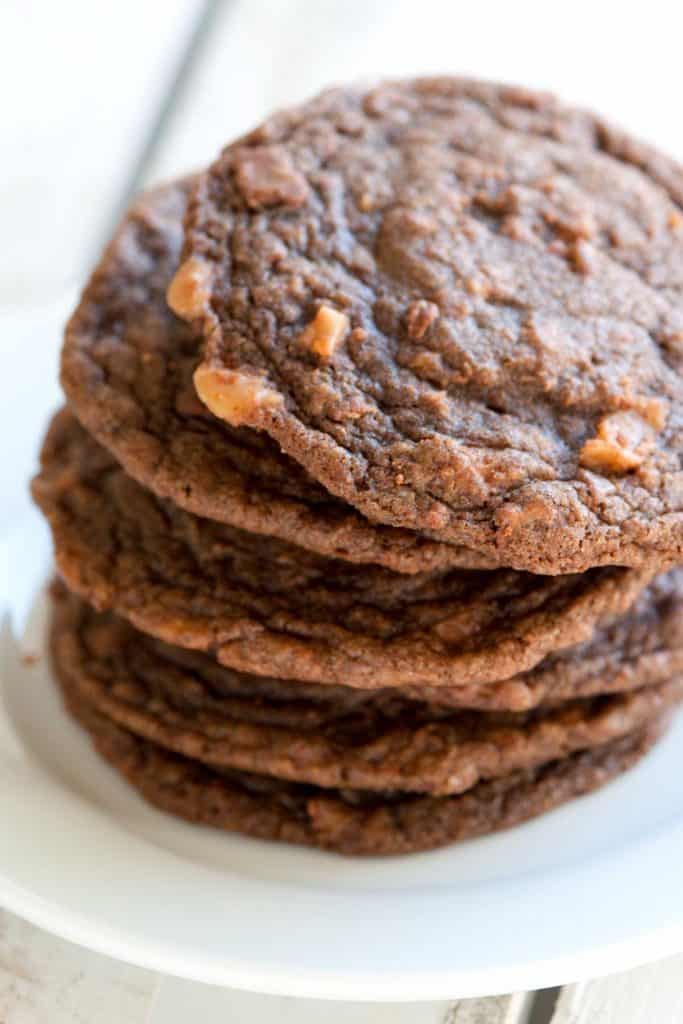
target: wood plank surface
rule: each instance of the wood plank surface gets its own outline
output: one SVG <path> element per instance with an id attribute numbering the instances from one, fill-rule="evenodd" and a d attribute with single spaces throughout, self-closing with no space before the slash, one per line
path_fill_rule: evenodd
<path id="1" fill-rule="evenodd" d="M 681 1024 L 683 1020 L 683 957 L 675 957 L 626 972 L 566 987 L 559 997 L 552 1024 Z"/>
<path id="2" fill-rule="evenodd" d="M 38 929 L 14 916 L 0 910 L 0 1024 L 146 1024 L 159 976 L 149 971 L 117 962 L 75 946 Z"/>

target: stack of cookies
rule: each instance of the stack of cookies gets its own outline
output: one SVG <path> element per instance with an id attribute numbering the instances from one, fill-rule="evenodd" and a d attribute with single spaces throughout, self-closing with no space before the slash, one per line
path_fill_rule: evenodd
<path id="1" fill-rule="evenodd" d="M 60 580 L 53 588 L 52 657 L 67 706 L 92 736 L 97 748 L 150 802 L 194 822 L 354 854 L 409 852 L 510 826 L 601 785 L 631 765 L 651 746 L 683 692 L 683 429 L 683 172 L 671 161 L 586 113 L 519 89 L 448 78 L 328 91 L 305 106 L 280 113 L 226 149 L 206 172 L 148 193 L 131 209 L 100 261 L 66 330 L 61 376 L 68 403 L 50 426 L 33 492 L 52 528 Z"/>

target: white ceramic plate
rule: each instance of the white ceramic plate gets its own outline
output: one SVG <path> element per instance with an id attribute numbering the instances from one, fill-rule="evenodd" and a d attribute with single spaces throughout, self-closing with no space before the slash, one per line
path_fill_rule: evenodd
<path id="1" fill-rule="evenodd" d="M 266 992 L 353 999 L 432 999 L 540 987 L 622 968 L 683 949 L 683 887 L 679 878 L 683 846 L 683 787 L 680 782 L 683 721 L 643 763 L 602 791 L 514 830 L 433 853 L 381 860 L 346 860 L 333 855 L 250 840 L 184 824 L 147 806 L 91 749 L 88 739 L 63 713 L 44 657 L 26 665 L 21 649 L 41 654 L 46 602 L 38 600 L 20 646 L 6 629 L 3 645 L 2 693 L 6 720 L 0 734 L 0 902 L 42 926 L 95 949 L 169 973 Z"/>
<path id="2" fill-rule="evenodd" d="M 186 825 L 147 806 L 91 749 L 88 739 L 62 712 L 43 653 L 45 602 L 31 604 L 47 573 L 48 539 L 38 516 L 19 500 L 18 511 L 0 539 L 5 566 L 1 596 L 9 611 L 2 638 L 0 682 L 0 903 L 46 928 L 99 951 L 172 974 L 264 992 L 362 1000 L 435 999 L 541 987 L 613 971 L 683 950 L 683 783 L 683 715 L 667 738 L 639 766 L 601 791 L 514 830 L 433 853 L 383 860 L 346 860 L 330 854 L 272 845 Z M 3 437 L 35 438 L 50 394 L 38 399 L 27 391 L 0 414 Z M 42 656 L 31 666 L 22 659 L 22 649 Z M 52 345 L 44 358 L 48 377 L 55 357 Z"/>

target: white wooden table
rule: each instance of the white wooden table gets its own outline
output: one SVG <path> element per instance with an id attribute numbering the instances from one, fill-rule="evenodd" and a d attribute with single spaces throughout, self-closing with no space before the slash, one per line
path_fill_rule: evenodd
<path id="1" fill-rule="evenodd" d="M 82 278 L 123 206 L 136 188 L 206 163 L 230 137 L 250 126 L 272 107 L 301 99 L 332 80 L 447 70 L 550 87 L 580 103 L 594 105 L 683 158 L 683 128 L 673 137 L 671 125 L 679 123 L 680 61 L 676 7 L 667 0 L 628 5 L 575 0 L 559 25 L 559 10 L 535 0 L 473 4 L 443 0 L 125 0 L 94 5 L 88 0 L 6 0 L 0 7 L 0 94 L 2 101 L 0 203 L 3 243 L 0 259 L 0 312 L 7 314 L 53 302 Z M 211 1024 L 218 1021 L 312 1024 L 324 1017 L 331 1024 L 586 1024 L 666 1024 L 683 1021 L 683 957 L 550 993 L 512 995 L 450 1003 L 390 1005 L 329 1004 L 222 990 L 165 977 L 74 947 L 0 910 L 0 1024 Z M 634 74 L 634 54 L 646 61 Z"/>

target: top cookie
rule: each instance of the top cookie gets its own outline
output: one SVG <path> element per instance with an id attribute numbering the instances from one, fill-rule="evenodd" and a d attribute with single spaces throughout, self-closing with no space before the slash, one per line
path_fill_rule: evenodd
<path id="1" fill-rule="evenodd" d="M 677 165 L 581 111 L 566 108 L 545 94 L 443 77 L 329 91 L 301 108 L 279 113 L 225 151 L 197 183 L 187 214 L 184 259 L 167 294 L 175 311 L 204 333 L 203 359 L 195 374 L 196 391 L 211 410 L 229 423 L 264 430 L 320 482 L 376 521 L 414 529 L 494 556 L 498 564 L 547 573 L 581 571 L 600 563 L 639 564 L 653 556 L 674 556 L 683 550 L 683 387 L 683 175 Z"/>

